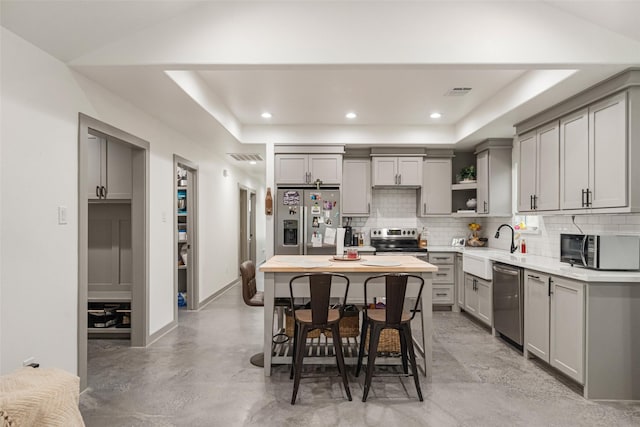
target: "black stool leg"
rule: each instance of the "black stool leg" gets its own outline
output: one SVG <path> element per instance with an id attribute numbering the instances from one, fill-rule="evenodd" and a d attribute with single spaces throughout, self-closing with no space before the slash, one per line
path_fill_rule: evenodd
<path id="1" fill-rule="evenodd" d="M 382 328 L 382 326 L 376 323 L 372 323 L 369 341 L 368 358 L 368 362 L 367 369 L 363 394 L 362 402 L 366 402 L 367 397 L 370 389 L 376 358 L 379 339 Z"/>
<path id="2" fill-rule="evenodd" d="M 398 329 L 399 336 L 400 340 L 401 352 L 401 358 L 403 370 L 404 375 L 408 374 L 408 368 L 407 349 L 407 345 L 406 338 L 404 334 L 401 329 Z"/>
<path id="3" fill-rule="evenodd" d="M 338 368 L 341 374 L 345 391 L 347 395 L 349 401 L 352 401 L 352 398 L 348 382 L 346 369 L 343 356 L 341 338 L 339 334 L 339 325 L 340 324 L 336 323 L 331 326 L 332 332 L 332 336 L 337 362 Z"/>
<path id="4" fill-rule="evenodd" d="M 411 330 L 409 323 L 404 323 L 403 327 L 408 345 L 408 350 L 410 358 L 413 375 L 417 393 L 420 401 L 423 401 L 423 398 L 419 381 L 419 375 L 416 362 L 415 353 L 412 337 Z"/>
<path id="5" fill-rule="evenodd" d="M 290 380 L 293 379 L 295 368 L 296 346 L 297 346 L 298 336 L 299 330 L 297 322 L 296 323 L 294 319 L 293 343 L 292 358 L 291 364 L 290 375 Z"/>
<path id="6" fill-rule="evenodd" d="M 305 351 L 304 350 L 306 346 L 306 342 L 308 330 L 306 325 L 301 325 L 299 335 L 297 338 L 298 340 L 296 352 L 295 370 L 294 381 L 294 385 L 291 403 L 294 406 L 296 399 L 301 377 L 303 364 L 303 360 Z"/>
<path id="7" fill-rule="evenodd" d="M 362 362 L 364 354 L 365 347 L 365 343 L 367 330 L 369 326 L 369 322 L 367 320 L 366 313 L 363 317 L 363 321 L 360 339 L 358 357 L 357 367 L 356 371 L 355 376 L 358 377 L 362 367 Z"/>

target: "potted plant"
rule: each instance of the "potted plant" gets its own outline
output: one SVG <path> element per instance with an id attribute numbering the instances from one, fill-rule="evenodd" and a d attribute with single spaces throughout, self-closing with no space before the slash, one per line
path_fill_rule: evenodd
<path id="1" fill-rule="evenodd" d="M 461 170 L 460 175 L 462 182 L 475 181 L 476 179 L 476 169 L 475 165 L 471 165 L 466 167 L 465 167 Z"/>

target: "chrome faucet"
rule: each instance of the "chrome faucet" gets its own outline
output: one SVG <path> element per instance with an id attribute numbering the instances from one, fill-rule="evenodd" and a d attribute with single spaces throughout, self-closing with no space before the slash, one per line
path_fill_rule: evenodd
<path id="1" fill-rule="evenodd" d="M 516 246 L 514 240 L 514 236 L 515 232 L 513 228 L 508 224 L 501 224 L 498 228 L 494 237 L 496 238 L 496 239 L 500 237 L 500 229 L 506 226 L 507 227 L 511 230 L 511 242 L 510 253 L 514 253 L 516 250 Z"/>

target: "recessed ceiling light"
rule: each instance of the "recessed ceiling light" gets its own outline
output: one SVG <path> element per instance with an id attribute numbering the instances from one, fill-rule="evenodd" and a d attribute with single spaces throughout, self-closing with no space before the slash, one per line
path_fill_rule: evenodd
<path id="1" fill-rule="evenodd" d="M 256 161 L 250 161 L 249 164 L 254 165 L 258 164 L 257 163 Z"/>
<path id="2" fill-rule="evenodd" d="M 263 112 L 261 115 L 261 117 L 266 119 L 271 118 L 272 118 L 272 114 L 268 112 Z"/>
<path id="3" fill-rule="evenodd" d="M 349 112 L 345 114 L 345 117 L 348 119 L 355 119 L 357 116 L 358 115 L 354 112 Z"/>
<path id="4" fill-rule="evenodd" d="M 437 119 L 442 117 L 441 113 L 435 112 L 431 114 L 430 117 L 434 119 Z"/>

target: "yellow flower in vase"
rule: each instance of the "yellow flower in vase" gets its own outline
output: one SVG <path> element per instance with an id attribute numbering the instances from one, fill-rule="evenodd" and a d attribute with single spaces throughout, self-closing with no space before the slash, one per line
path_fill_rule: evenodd
<path id="1" fill-rule="evenodd" d="M 481 242 L 479 237 L 478 232 L 482 228 L 480 224 L 473 222 L 468 225 L 468 227 L 472 233 L 468 241 L 468 245 L 471 246 L 483 246 L 484 244 L 485 243 Z"/>

